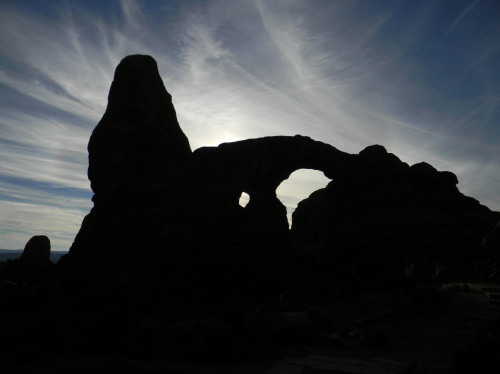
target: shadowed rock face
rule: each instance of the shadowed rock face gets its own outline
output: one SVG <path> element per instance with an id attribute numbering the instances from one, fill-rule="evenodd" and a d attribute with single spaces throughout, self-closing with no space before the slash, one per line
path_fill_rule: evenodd
<path id="1" fill-rule="evenodd" d="M 486 264 L 486 268 L 489 274 L 488 280 L 498 282 L 500 281 L 500 222 L 498 222 L 494 229 L 484 238 L 482 244 L 486 251 L 488 255 L 488 259 Z"/>
<path id="2" fill-rule="evenodd" d="M 29 263 L 35 265 L 45 265 L 50 262 L 50 256 L 51 246 L 49 238 L 46 236 L 41 235 L 39 236 L 33 236 L 27 243 L 20 258 L 22 262 Z"/>
<path id="3" fill-rule="evenodd" d="M 364 263 L 372 265 L 374 274 L 397 272 L 399 262 L 409 253 L 420 254 L 430 261 L 444 253 L 450 258 L 466 261 L 480 257 L 480 240 L 498 220 L 498 215 L 457 191 L 457 177 L 449 172 L 439 172 L 430 165 L 423 163 L 409 166 L 379 145 L 368 147 L 357 155 L 350 155 L 331 146 L 302 136 L 281 136 L 247 140 L 191 151 L 188 141 L 178 124 L 171 97 L 165 89 L 154 60 L 148 56 L 128 56 L 117 67 L 106 112 L 94 131 L 89 142 L 89 177 L 94 193 L 94 207 L 85 220 L 63 265 L 70 278 L 116 282 L 141 282 L 145 279 L 154 279 L 168 287 L 181 284 L 197 284 L 213 282 L 238 284 L 235 279 L 249 280 L 254 285 L 258 279 L 271 288 L 270 274 L 276 279 L 290 273 L 289 263 L 313 259 L 317 261 L 310 273 L 332 274 L 334 268 L 341 272 L 357 258 L 365 258 Z M 332 180 L 327 188 L 315 192 L 299 205 L 293 217 L 292 236 L 288 227 L 285 208 L 276 196 L 276 188 L 295 171 L 304 168 L 319 170 Z M 245 209 L 238 204 L 242 192 L 249 193 L 250 200 Z"/>
<path id="4" fill-rule="evenodd" d="M 126 57 L 117 67 L 108 98 L 108 106 L 103 117 L 93 132 L 88 145 L 89 155 L 89 165 L 88 174 L 94 193 L 109 192 L 139 184 L 154 183 L 165 178 L 164 172 L 168 166 L 186 159 L 190 156 L 191 151 L 188 139 L 179 127 L 170 94 L 166 90 L 159 74 L 156 62 L 152 57 L 137 55 Z"/>
<path id="5" fill-rule="evenodd" d="M 27 243 L 19 259 L 14 260 L 10 260 L 5 263 L 0 264 L 0 284 L 3 280 L 10 282 L 21 283 L 29 285 L 36 284 L 45 284 L 51 278 L 52 264 L 50 257 L 51 247 L 50 240 L 47 236 L 41 235 L 31 237 Z M 0 286 L 0 291 L 2 307 L 9 304 L 9 295 L 2 294 Z"/>
<path id="6" fill-rule="evenodd" d="M 485 251 L 480 247 L 481 239 L 494 223 L 498 214 L 481 205 L 475 200 L 460 193 L 457 187 L 457 177 L 451 172 L 440 172 L 427 163 L 416 164 L 410 167 L 379 145 L 369 147 L 362 151 L 354 164 L 341 178 L 333 179 L 326 188 L 315 192 L 307 199 L 300 202 L 293 215 L 292 237 L 296 247 L 306 256 L 313 256 L 317 261 L 334 265 L 328 270 L 346 274 L 352 266 L 357 267 L 360 273 L 374 280 L 381 281 L 401 278 L 405 256 L 416 258 L 419 274 L 433 274 L 436 262 L 448 266 L 448 276 L 458 278 L 471 277 L 471 268 L 485 260 Z"/>

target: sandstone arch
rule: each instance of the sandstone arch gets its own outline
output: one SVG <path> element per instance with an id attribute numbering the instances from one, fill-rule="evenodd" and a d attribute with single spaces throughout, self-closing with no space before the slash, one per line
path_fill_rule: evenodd
<path id="1" fill-rule="evenodd" d="M 230 224 L 233 232 L 245 231 L 245 229 L 238 230 L 232 226 L 242 225 L 249 226 L 251 230 L 263 233 L 275 232 L 267 237 L 275 236 L 281 238 L 286 235 L 289 229 L 286 208 L 278 198 L 276 192 L 277 187 L 294 172 L 300 169 L 311 169 L 321 171 L 330 179 L 340 175 L 355 161 L 355 156 L 338 150 L 332 146 L 300 135 L 294 137 L 284 136 L 268 137 L 221 144 L 217 147 L 206 147 L 198 149 L 193 152 L 189 170 L 194 181 L 192 195 L 196 200 L 195 206 L 196 216 L 202 217 L 204 212 L 213 212 L 207 222 L 199 222 L 200 225 L 207 227 L 206 231 L 217 232 L 217 226 Z M 242 192 L 246 193 L 251 197 L 244 210 L 240 209 L 239 200 Z M 235 220 L 234 215 L 240 217 Z"/>
<path id="2" fill-rule="evenodd" d="M 475 200 L 463 196 L 456 187 L 457 177 L 451 173 L 439 172 L 428 164 L 407 165 L 378 145 L 368 147 L 356 155 L 345 153 L 327 144 L 302 136 L 275 136 L 222 144 L 217 147 L 204 147 L 191 152 L 189 142 L 179 126 L 170 96 L 164 87 L 153 59 L 147 55 L 124 58 L 117 69 L 104 116 L 94 131 L 89 143 L 89 177 L 94 194 L 94 208 L 84 220 L 64 265 L 69 278 L 109 280 L 139 278 L 153 274 L 168 284 L 171 274 L 204 274 L 200 279 L 206 281 L 207 275 L 236 274 L 250 263 L 249 275 L 264 262 L 274 264 L 268 273 L 272 274 L 286 256 L 280 256 L 293 244 L 307 249 L 313 243 L 322 255 L 321 263 L 334 263 L 339 252 L 377 256 L 384 251 L 396 261 L 400 248 L 427 248 L 429 243 L 444 243 L 442 227 L 450 228 L 460 242 L 467 242 L 471 219 L 478 228 L 472 235 L 485 234 L 483 228 L 499 219 Z M 322 171 L 333 182 L 301 203 L 294 214 L 294 227 L 289 230 L 285 207 L 277 197 L 276 188 L 299 168 Z M 243 191 L 251 197 L 245 208 L 238 204 Z M 233 271 L 235 262 L 241 267 Z"/>

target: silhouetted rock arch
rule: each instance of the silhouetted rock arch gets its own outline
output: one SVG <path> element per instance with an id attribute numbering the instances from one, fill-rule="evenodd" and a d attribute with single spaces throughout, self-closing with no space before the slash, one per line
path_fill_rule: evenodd
<path id="1" fill-rule="evenodd" d="M 295 137 L 281 136 L 252 139 L 231 143 L 224 143 L 216 147 L 204 147 L 193 152 L 190 169 L 194 179 L 194 189 L 205 192 L 210 198 L 202 198 L 194 205 L 203 211 L 217 212 L 217 219 L 209 217 L 210 231 L 215 232 L 213 225 L 228 224 L 226 217 L 234 223 L 234 214 L 241 216 L 236 224 L 251 226 L 254 232 L 272 232 L 280 239 L 288 233 L 288 224 L 285 207 L 278 199 L 276 193 L 278 186 L 298 169 L 314 169 L 322 172 L 330 179 L 345 172 L 355 160 L 354 156 L 338 150 L 332 146 L 297 134 Z M 240 209 L 239 201 L 242 191 L 250 195 L 250 200 L 244 209 Z M 199 212 L 196 216 L 203 216 Z"/>
<path id="2" fill-rule="evenodd" d="M 221 144 L 217 147 L 204 147 L 191 152 L 188 140 L 178 124 L 170 94 L 166 91 L 153 58 L 146 56 L 128 56 L 118 66 L 110 92 L 106 112 L 94 131 L 89 142 L 89 177 L 94 194 L 94 208 L 86 218 L 63 265 L 70 278 L 114 282 L 133 282 L 149 276 L 169 285 L 170 279 L 195 278 L 201 283 L 214 279 L 252 278 L 256 274 L 272 274 L 292 247 L 299 248 L 295 253 L 306 256 L 309 247 L 318 249 L 319 264 L 325 266 L 325 276 L 332 275 L 332 263 L 338 263 L 337 270 L 345 269 L 345 259 L 363 256 L 370 266 L 379 261 L 377 272 L 397 271 L 398 257 L 408 250 L 433 253 L 435 246 L 450 247 L 450 242 L 461 243 L 468 265 L 480 246 L 477 238 L 482 238 L 499 219 L 498 215 L 457 191 L 457 177 L 449 172 L 439 172 L 429 164 L 421 163 L 410 167 L 380 145 L 369 146 L 356 155 L 345 153 L 327 144 L 302 136 L 275 136 Z M 277 197 L 276 188 L 298 169 L 320 170 L 331 182 L 299 203 L 291 231 L 288 226 L 285 207 Z M 245 208 L 238 204 L 243 191 L 251 197 Z M 262 270 L 263 263 L 270 264 L 270 269 Z M 391 261 L 380 261 L 385 256 Z"/>
<path id="3" fill-rule="evenodd" d="M 286 337 L 298 335 L 291 344 L 315 344 L 324 341 L 322 323 L 308 317 L 308 326 L 321 334 L 303 334 L 302 311 L 312 311 L 311 304 L 333 309 L 336 302 L 374 288 L 397 287 L 404 270 L 403 258 L 411 253 L 420 279 L 430 281 L 435 260 L 444 265 L 448 281 L 469 282 L 482 266 L 494 280 L 500 276 L 500 215 L 459 192 L 454 173 L 439 171 L 425 162 L 410 166 L 380 145 L 369 146 L 354 156 L 303 136 L 280 136 L 248 140 L 190 151 L 189 143 L 177 123 L 175 111 L 151 56 L 132 56 L 124 59 L 116 72 L 105 115 L 92 134 L 89 144 L 89 176 L 94 194 L 94 207 L 84 220 L 68 255 L 53 266 L 49 260 L 50 242 L 46 236 L 35 236 L 27 243 L 21 259 L 0 264 L 0 304 L 9 324 L 5 346 L 7 354 L 0 362 L 16 369 L 25 349 L 39 356 L 58 351 L 56 360 L 77 357 L 85 364 L 87 355 L 124 357 L 123 363 L 159 360 L 163 369 L 167 360 L 211 361 L 228 357 L 239 361 L 267 354 L 269 346 L 279 353 L 283 340 L 283 329 L 268 329 L 270 321 L 287 322 L 292 315 L 298 316 L 298 329 L 287 329 Z M 286 210 L 276 194 L 278 186 L 301 168 L 321 171 L 331 181 L 298 204 L 290 231 L 286 222 Z M 434 293 L 416 293 L 416 301 L 432 301 Z M 242 192 L 252 197 L 244 209 L 238 202 Z M 33 330 L 36 340 L 18 339 Z M 32 361 L 26 368 L 38 368 Z"/>

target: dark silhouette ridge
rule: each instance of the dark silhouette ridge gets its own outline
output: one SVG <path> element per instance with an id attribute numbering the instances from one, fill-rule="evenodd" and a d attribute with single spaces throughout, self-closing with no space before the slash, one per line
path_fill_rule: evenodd
<path id="1" fill-rule="evenodd" d="M 153 57 L 136 55 L 127 57 L 117 67 L 106 112 L 94 131 L 89 142 L 89 171 L 95 206 L 85 219 L 65 262 L 69 278 L 111 282 L 136 282 L 146 277 L 160 279 L 181 277 L 188 279 L 230 279 L 244 267 L 247 279 L 270 276 L 281 279 L 290 275 L 295 261 L 315 258 L 316 267 L 323 268 L 324 277 L 344 276 L 346 264 L 361 261 L 381 279 L 397 276 L 398 265 L 408 253 L 416 254 L 421 268 L 430 269 L 432 261 L 439 260 L 457 267 L 456 276 L 469 274 L 474 263 L 482 261 L 485 254 L 480 242 L 499 219 L 499 215 L 459 192 L 455 174 L 439 171 L 425 163 L 409 166 L 379 145 L 368 147 L 357 155 L 348 154 L 326 144 L 301 136 L 281 136 L 253 139 L 201 148 L 191 153 L 188 141 L 179 126 L 170 94 L 166 91 Z M 288 229 L 285 208 L 276 196 L 276 188 L 295 171 L 302 168 L 319 170 L 332 180 L 325 190 L 317 191 L 300 204 L 293 217 L 292 230 Z M 242 192 L 248 193 L 251 199 L 244 209 L 238 203 Z M 313 273 L 318 277 L 322 272 L 315 269 Z"/>
<path id="2" fill-rule="evenodd" d="M 356 264 L 360 272 L 371 278 L 370 285 L 397 279 L 403 259 L 410 254 L 416 261 L 420 274 L 432 274 L 436 262 L 445 263 L 448 268 L 448 274 L 455 280 L 478 280 L 485 275 L 474 274 L 473 268 L 484 262 L 486 254 L 480 243 L 486 233 L 485 228 L 493 226 L 498 219 L 498 214 L 481 205 L 476 200 L 461 194 L 456 186 L 458 181 L 455 175 L 449 172 L 440 172 L 427 163 L 416 164 L 410 167 L 380 146 L 371 146 L 362 151 L 356 161 L 343 176 L 330 182 L 326 188 L 315 192 L 299 204 L 293 215 L 292 232 L 294 245 L 306 255 L 314 255 L 317 261 L 327 264 L 332 269 L 331 264 Z"/>
<path id="3" fill-rule="evenodd" d="M 51 247 L 50 240 L 47 236 L 41 235 L 33 236 L 27 243 L 20 258 L 22 262 L 29 263 L 35 265 L 46 265 L 46 263 L 50 262 L 50 257 Z"/>
<path id="4" fill-rule="evenodd" d="M 51 246 L 50 239 L 44 235 L 35 235 L 26 244 L 19 259 L 9 260 L 4 264 L 0 264 L 0 284 L 3 280 L 21 283 L 45 284 L 51 280 L 53 265 L 50 259 L 51 251 Z M 0 286 L 0 298 L 2 294 Z"/>

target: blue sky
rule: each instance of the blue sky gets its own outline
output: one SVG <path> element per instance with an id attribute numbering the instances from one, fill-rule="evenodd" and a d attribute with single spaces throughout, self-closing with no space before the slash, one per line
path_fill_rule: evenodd
<path id="1" fill-rule="evenodd" d="M 87 178 L 87 143 L 92 131 L 105 111 L 108 92 L 116 65 L 128 54 L 150 54 L 156 59 L 167 90 L 172 94 L 180 124 L 194 149 L 230 141 L 274 135 L 305 135 L 354 154 L 371 144 L 381 144 L 408 164 L 426 161 L 438 169 L 452 171 L 459 177 L 459 189 L 494 210 L 500 210 L 500 2 L 496 0 L 393 0 L 243 0 L 177 1 L 101 0 L 95 1 L 1 0 L 0 9 L 0 248 L 21 249 L 32 235 L 49 235 L 54 250 L 68 250 L 85 215 L 91 210 L 91 192 Z M 328 182 L 319 172 L 296 172 L 278 188 L 278 195 L 291 213 L 298 202 Z"/>

